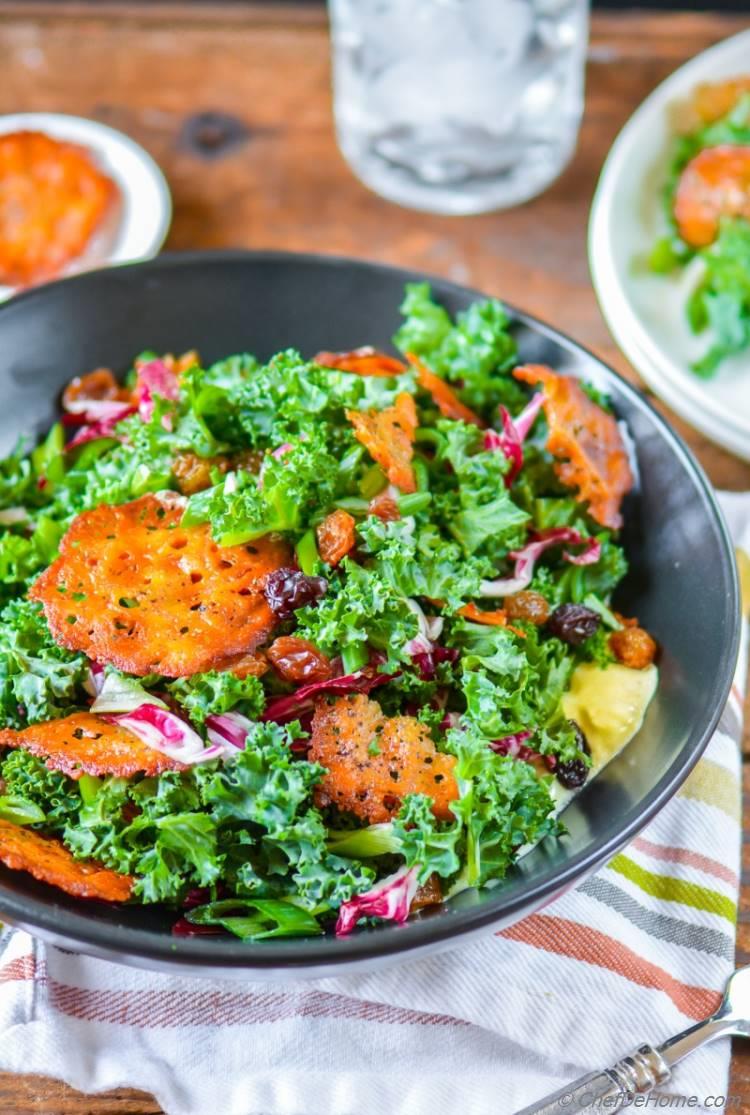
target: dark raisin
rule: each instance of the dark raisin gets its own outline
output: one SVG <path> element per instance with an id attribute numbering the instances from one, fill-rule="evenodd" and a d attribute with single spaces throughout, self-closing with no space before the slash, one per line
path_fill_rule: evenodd
<path id="1" fill-rule="evenodd" d="M 297 570 L 290 568 L 282 568 L 270 573 L 266 579 L 263 591 L 270 608 L 280 620 L 289 618 L 297 609 L 315 602 L 327 593 L 328 581 L 321 576 L 308 576 Z"/>
<path id="2" fill-rule="evenodd" d="M 589 765 L 582 759 L 573 759 L 563 762 L 556 762 L 554 769 L 555 776 L 566 789 L 576 789 L 584 784 L 589 774 Z M 578 748 L 586 757 L 591 755 L 590 745 L 584 733 L 575 720 L 568 720 L 569 724 L 574 731 Z"/>
<path id="3" fill-rule="evenodd" d="M 577 789 L 585 783 L 588 773 L 588 768 L 582 760 L 571 760 L 558 763 L 555 769 L 555 774 L 559 782 L 567 789 Z"/>
<path id="4" fill-rule="evenodd" d="M 578 646 L 596 633 L 602 621 L 598 613 L 582 605 L 567 603 L 559 606 L 553 611 L 546 625 L 548 631 L 569 645 Z"/>

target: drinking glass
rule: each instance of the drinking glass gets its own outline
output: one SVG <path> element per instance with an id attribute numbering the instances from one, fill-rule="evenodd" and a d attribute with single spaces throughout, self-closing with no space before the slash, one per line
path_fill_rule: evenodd
<path id="1" fill-rule="evenodd" d="M 584 72 L 588 25 L 589 0 L 329 0 L 333 51 L 334 107 L 339 146 L 357 176 L 379 195 L 413 208 L 449 214 L 469 214 L 516 205 L 538 194 L 559 175 L 574 151 L 583 105 Z"/>

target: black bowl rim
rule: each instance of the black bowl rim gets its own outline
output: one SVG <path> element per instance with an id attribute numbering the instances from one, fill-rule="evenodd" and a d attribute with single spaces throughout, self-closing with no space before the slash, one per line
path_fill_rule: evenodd
<path id="1" fill-rule="evenodd" d="M 670 799 L 695 766 L 715 730 L 730 691 L 739 650 L 741 621 L 738 577 L 731 538 L 707 476 L 685 443 L 640 391 L 583 345 L 502 299 L 512 318 L 553 340 L 564 349 L 581 352 L 613 378 L 632 403 L 646 411 L 695 484 L 723 542 L 722 575 L 731 587 L 721 621 L 730 633 L 717 669 L 713 692 L 707 696 L 706 707 L 712 710 L 701 728 L 694 730 L 684 750 L 648 793 L 641 811 L 612 836 L 599 838 L 560 867 L 544 872 L 509 902 L 487 900 L 479 907 L 458 911 L 448 918 L 427 918 L 348 937 L 279 942 L 265 941 L 261 948 L 225 938 L 177 938 L 127 926 L 117 926 L 59 908 L 54 901 L 15 895 L 0 882 L 0 907 L 9 921 L 53 939 L 65 936 L 66 943 L 130 963 L 149 962 L 159 967 L 201 969 L 209 976 L 223 970 L 258 978 L 291 969 L 298 976 L 374 962 L 402 958 L 411 952 L 449 946 L 451 940 L 510 923 L 540 906 L 606 861 L 638 833 Z M 381 273 L 403 282 L 426 281 L 456 295 L 486 298 L 487 294 L 440 277 L 376 261 L 333 254 L 262 250 L 225 249 L 165 253 L 151 260 L 116 265 L 67 277 L 24 292 L 0 306 L 0 315 L 21 303 L 45 298 L 53 291 L 79 286 L 115 272 L 135 276 L 215 263 L 283 263 L 350 268 Z"/>

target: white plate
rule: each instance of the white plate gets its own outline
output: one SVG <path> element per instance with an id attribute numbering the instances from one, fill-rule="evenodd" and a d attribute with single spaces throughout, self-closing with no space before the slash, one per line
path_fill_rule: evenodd
<path id="1" fill-rule="evenodd" d="M 149 154 L 126 135 L 96 121 L 55 113 L 20 113 L 0 117 L 0 134 L 24 130 L 40 131 L 56 139 L 70 141 L 88 149 L 99 167 L 114 181 L 120 191 L 120 207 L 109 227 L 96 237 L 90 248 L 66 270 L 66 274 L 110 263 L 120 263 L 148 259 L 157 254 L 165 239 L 170 225 L 172 209 L 170 193 L 164 175 Z M 0 285 L 0 300 L 14 294 L 14 288 Z"/>
<path id="2" fill-rule="evenodd" d="M 673 410 L 708 437 L 750 461 L 750 350 L 722 363 L 714 378 L 704 381 L 690 372 L 690 365 L 707 347 L 706 337 L 692 335 L 685 317 L 686 292 L 690 281 L 689 267 L 677 278 L 649 274 L 644 261 L 657 238 L 668 230 L 661 195 L 673 131 L 669 121 L 672 104 L 686 98 L 697 84 L 750 73 L 750 29 L 707 50 L 676 71 L 646 99 L 619 134 L 605 162 L 593 203 L 589 227 L 589 259 L 593 282 L 603 314 L 618 345 L 642 377 Z"/>

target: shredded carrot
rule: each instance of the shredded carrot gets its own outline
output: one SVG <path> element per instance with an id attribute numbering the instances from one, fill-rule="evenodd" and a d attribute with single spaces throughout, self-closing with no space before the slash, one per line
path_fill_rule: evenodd
<path id="1" fill-rule="evenodd" d="M 527 632 L 508 623 L 507 629 L 519 637 L 525 639 L 527 636 Z"/>
<path id="2" fill-rule="evenodd" d="M 406 359 L 417 370 L 417 381 L 422 388 L 430 394 L 442 415 L 450 419 L 459 420 L 482 427 L 486 425 L 483 419 L 462 402 L 452 388 L 441 378 L 430 370 L 416 354 L 409 352 Z"/>
<path id="3" fill-rule="evenodd" d="M 522 638 L 527 638 L 527 633 L 523 630 L 507 623 L 507 615 L 504 609 L 484 611 L 471 602 L 461 607 L 457 613 L 473 622 L 491 626 L 503 626 L 513 633 Z"/>
<path id="4" fill-rule="evenodd" d="M 401 375 L 406 369 L 405 364 L 398 359 L 376 350 L 370 346 L 365 346 L 360 348 L 346 352 L 319 352 L 314 358 L 314 362 L 320 366 L 349 372 L 367 377 L 391 377 Z"/>
<path id="5" fill-rule="evenodd" d="M 474 622 L 487 625 L 496 626 L 507 626 L 507 615 L 504 609 L 500 609 L 489 611 L 485 611 L 481 609 L 474 603 L 470 602 L 459 609 L 458 614 Z"/>

